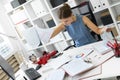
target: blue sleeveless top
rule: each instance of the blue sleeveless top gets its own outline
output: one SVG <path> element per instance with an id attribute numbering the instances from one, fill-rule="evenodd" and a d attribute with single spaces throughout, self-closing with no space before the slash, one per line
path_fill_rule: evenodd
<path id="1" fill-rule="evenodd" d="M 77 14 L 76 19 L 76 21 L 72 23 L 68 26 L 65 27 L 71 37 L 75 43 L 76 48 L 77 47 L 87 44 L 98 41 L 94 39 L 90 32 L 90 31 L 85 25 L 82 19 L 82 15 L 78 16 Z"/>

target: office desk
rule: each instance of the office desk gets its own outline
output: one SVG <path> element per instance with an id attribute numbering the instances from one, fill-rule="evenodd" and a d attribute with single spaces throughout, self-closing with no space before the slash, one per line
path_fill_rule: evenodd
<path id="1" fill-rule="evenodd" d="M 101 74 L 87 78 L 81 80 L 89 80 L 101 78 L 107 77 L 116 76 L 120 75 L 120 70 L 119 72 L 120 64 L 120 58 L 113 57 L 111 58 L 107 61 L 105 62 L 100 66 L 102 66 L 102 70 L 101 68 L 102 71 Z M 72 57 L 80 53 L 81 50 L 91 48 L 91 46 L 96 45 L 102 44 L 100 43 L 102 42 L 97 42 L 95 43 L 94 43 L 87 45 L 77 48 L 70 49 L 64 52 L 65 53 L 61 56 L 67 56 L 65 55 Z M 52 67 L 48 65 L 49 66 L 45 65 L 40 69 L 37 71 L 43 76 L 40 78 L 36 80 L 45 80 L 47 77 L 54 69 L 52 69 Z M 77 80 L 73 78 L 72 78 L 68 76 L 66 76 L 68 77 L 64 79 L 67 80 L 71 80 L 69 79 L 73 80 Z M 109 54 L 113 54 L 113 55 L 115 54 L 111 51 L 110 53 L 109 51 Z M 48 62 L 47 64 L 49 64 Z"/>
<path id="2" fill-rule="evenodd" d="M 120 58 L 112 57 L 114 58 L 112 58 L 103 64 L 102 65 L 102 73 L 99 75 L 87 78 L 84 80 L 90 80 L 102 78 L 109 77 L 120 76 L 120 70 L 119 72 L 120 64 Z"/>

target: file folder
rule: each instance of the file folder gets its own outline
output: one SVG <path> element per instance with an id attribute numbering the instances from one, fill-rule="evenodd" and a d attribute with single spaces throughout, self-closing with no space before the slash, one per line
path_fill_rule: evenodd
<path id="1" fill-rule="evenodd" d="M 102 9 L 102 6 L 100 0 L 90 0 L 91 3 L 93 7 L 94 11 L 98 11 Z"/>

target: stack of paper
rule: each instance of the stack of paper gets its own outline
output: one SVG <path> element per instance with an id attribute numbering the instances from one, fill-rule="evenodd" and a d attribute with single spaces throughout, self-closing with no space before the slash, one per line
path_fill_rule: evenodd
<path id="1" fill-rule="evenodd" d="M 77 60 L 73 60 L 67 64 L 62 66 L 62 67 L 70 76 L 74 76 L 80 73 L 82 73 L 93 68 L 94 67 L 93 64 L 84 62 L 82 59 L 75 59 Z"/>

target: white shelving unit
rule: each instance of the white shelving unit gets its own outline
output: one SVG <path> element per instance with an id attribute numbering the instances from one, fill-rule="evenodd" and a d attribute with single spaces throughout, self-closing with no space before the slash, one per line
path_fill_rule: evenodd
<path id="1" fill-rule="evenodd" d="M 50 2 L 50 0 L 26 0 L 28 1 L 23 4 L 15 8 L 8 12 L 8 10 L 6 13 L 8 16 L 14 29 L 15 29 L 21 43 L 25 49 L 25 51 L 29 54 L 31 51 L 39 54 L 40 53 L 44 50 L 46 51 L 59 50 L 57 51 L 62 52 L 64 48 L 66 48 L 68 46 L 73 44 L 72 40 L 66 32 L 62 32 L 59 34 L 59 38 L 61 39 L 54 40 L 46 44 L 44 43 L 40 40 L 40 45 L 35 47 L 30 46 L 26 40 L 24 35 L 23 32 L 23 31 L 27 31 L 27 30 L 32 28 L 36 25 L 40 27 L 41 28 L 48 29 L 49 27 L 47 26 L 45 21 L 50 20 L 48 19 L 53 19 L 53 20 L 55 24 L 56 25 L 60 23 L 60 21 L 57 14 L 58 10 L 63 4 L 62 4 L 58 6 L 53 8 Z M 119 35 L 120 35 L 120 25 L 117 24 L 120 24 L 120 20 L 119 22 L 116 18 L 119 14 L 120 16 L 120 9 L 119 11 L 120 4 L 120 0 L 106 0 L 107 2 L 107 7 L 104 7 L 98 10 L 94 10 L 93 13 L 96 14 L 107 9 L 109 12 L 112 18 L 113 22 L 113 24 L 116 28 Z M 11 19 L 11 15 L 13 15 L 21 11 L 22 9 L 24 13 L 23 16 L 26 15 L 23 19 L 21 19 L 22 17 L 21 16 L 23 15 L 17 15 L 18 20 L 19 19 L 17 23 L 13 22 L 12 17 Z M 69 3 L 71 7 L 76 6 L 78 5 L 80 1 L 85 1 L 83 0 L 69 0 L 68 5 Z M 43 11 L 40 10 L 42 6 L 43 8 L 44 6 L 44 10 L 42 9 Z M 36 10 L 35 7 L 38 7 Z M 103 1 L 105 0 L 100 0 Z M 39 3 L 34 3 L 37 2 Z M 93 0 L 89 0 L 91 1 Z M 102 3 L 101 4 L 102 6 Z M 39 5 L 40 4 L 42 5 Z"/>
<path id="2" fill-rule="evenodd" d="M 107 6 L 98 10 L 94 10 L 93 13 L 95 13 L 93 14 L 98 13 L 104 10 L 108 9 L 109 12 L 112 18 L 113 22 L 113 23 L 115 26 L 119 35 L 120 35 L 120 29 L 117 24 L 120 22 L 120 21 L 117 20 L 118 15 L 120 15 L 120 10 L 119 12 L 120 8 L 119 9 L 120 5 L 120 0 L 99 0 L 104 2 L 108 5 Z M 91 3 L 92 3 L 92 2 L 91 1 Z"/>
<path id="3" fill-rule="evenodd" d="M 29 34 L 27 36 L 34 40 L 34 38 L 37 38 L 33 36 L 35 35 L 31 35 L 30 32 L 31 29 L 35 27 L 36 24 L 39 28 L 42 28 L 47 29 L 52 28 L 48 26 L 46 21 L 51 20 L 53 20 L 56 26 L 59 22 L 59 20 L 57 16 L 57 13 L 58 9 L 63 5 L 58 6 L 54 8 L 53 9 L 49 1 L 50 0 L 26 0 L 28 1 L 19 6 L 9 11 L 6 11 L 6 13 L 9 18 L 9 20 L 13 28 L 15 29 L 19 39 L 23 47 L 25 52 L 29 54 L 33 53 L 39 56 L 41 55 L 42 51 L 47 51 L 49 52 L 53 50 L 59 50 L 57 51 L 62 52 L 64 48 L 67 48 L 65 47 L 69 46 L 66 39 L 62 33 L 58 34 L 55 39 L 51 39 L 49 43 L 44 44 L 41 40 L 40 38 L 40 44 L 38 46 L 34 46 L 34 47 L 29 44 L 29 40 L 26 39 L 26 37 L 25 33 L 28 32 L 29 32 Z M 40 7 L 44 7 L 44 11 L 42 8 Z M 37 44 L 33 41 L 33 46 L 34 44 L 34 43 Z M 53 26 L 54 29 L 55 26 Z M 43 10 L 40 10 L 41 9 Z"/>
<path id="4" fill-rule="evenodd" d="M 96 3 L 95 1 L 96 5 L 93 5 L 93 2 L 91 2 L 95 0 L 90 0 L 92 5 L 92 7 L 99 6 L 99 5 L 100 4 L 101 6 L 100 7 L 102 8 L 98 9 L 93 9 L 93 13 L 96 15 L 97 13 L 97 19 L 99 24 L 97 25 L 101 25 L 99 26 L 103 25 L 101 20 L 100 19 L 101 16 L 100 16 L 102 12 L 106 11 L 106 9 L 109 13 L 112 19 L 113 23 L 106 25 L 104 26 L 111 27 L 116 27 L 113 29 L 117 32 L 113 33 L 115 34 L 117 33 L 119 35 L 115 37 L 119 37 L 120 35 L 120 25 L 119 27 L 120 21 L 118 20 L 117 19 L 117 18 L 120 14 L 120 0 L 100 0 L 98 1 L 100 3 L 98 4 L 97 3 L 97 2 Z M 106 33 L 108 37 L 109 36 L 111 40 L 113 38 L 111 33 Z M 104 39 L 106 38 L 101 37 Z M 102 4 L 105 3 L 105 5 Z"/>

